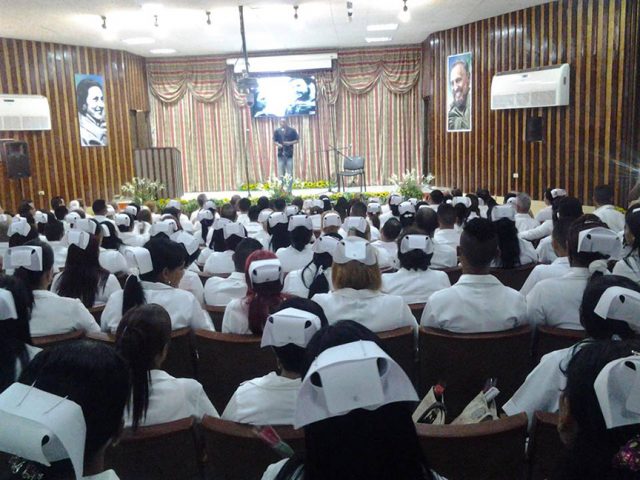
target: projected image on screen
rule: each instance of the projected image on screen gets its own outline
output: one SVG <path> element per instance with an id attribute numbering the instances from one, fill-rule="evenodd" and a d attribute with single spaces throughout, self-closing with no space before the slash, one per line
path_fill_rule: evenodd
<path id="1" fill-rule="evenodd" d="M 316 87 L 315 78 L 311 76 L 275 76 L 258 78 L 258 87 L 255 93 L 255 99 L 252 108 L 253 117 L 278 117 L 296 115 L 314 115 L 316 111 Z"/>

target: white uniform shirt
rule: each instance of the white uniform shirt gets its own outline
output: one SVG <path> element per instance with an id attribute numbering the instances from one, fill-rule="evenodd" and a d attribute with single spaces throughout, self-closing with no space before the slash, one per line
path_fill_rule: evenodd
<path id="1" fill-rule="evenodd" d="M 370 243 L 377 249 L 378 253 L 378 261 L 380 268 L 397 268 L 398 264 L 398 260 L 397 255 L 398 249 L 396 241 L 388 241 L 378 240 Z"/>
<path id="2" fill-rule="evenodd" d="M 533 229 L 533 228 L 538 227 L 540 223 L 529 215 L 524 213 L 516 213 L 515 218 L 515 222 L 518 232 L 522 232 Z"/>
<path id="3" fill-rule="evenodd" d="M 203 272 L 209 274 L 225 274 L 235 272 L 235 266 L 233 260 L 234 250 L 227 250 L 223 252 L 211 252 L 206 261 L 203 268 Z"/>
<path id="4" fill-rule="evenodd" d="M 301 383 L 301 378 L 293 379 L 282 377 L 272 372 L 264 376 L 253 379 L 242 383 L 235 392 L 226 407 L 222 415 L 224 420 L 255 425 L 293 425 L 297 398 Z"/>
<path id="5" fill-rule="evenodd" d="M 133 232 L 120 232 L 120 237 L 124 244 L 128 246 L 137 246 L 141 247 L 149 241 L 150 237 L 148 234 L 146 235 Z"/>
<path id="6" fill-rule="evenodd" d="M 140 422 L 139 426 L 157 425 L 191 417 L 199 421 L 206 415 L 219 417 L 218 413 L 204 391 L 203 387 L 198 381 L 188 378 L 175 378 L 164 371 L 155 369 L 150 371 L 149 401 L 146 416 Z M 125 426 L 130 427 L 132 423 L 132 417 L 130 409 L 125 409 Z"/>
<path id="7" fill-rule="evenodd" d="M 237 219 L 236 222 L 242 225 L 245 226 L 250 222 L 248 215 L 248 213 L 238 213 Z"/>
<path id="8" fill-rule="evenodd" d="M 173 331 L 187 326 L 196 329 L 215 330 L 210 317 L 202 308 L 199 302 L 191 293 L 162 283 L 142 281 L 141 285 L 145 296 L 146 303 L 155 303 L 166 309 L 171 319 Z M 114 333 L 122 317 L 123 292 L 121 291 L 113 294 L 107 303 L 101 318 L 101 326 L 103 331 Z"/>
<path id="9" fill-rule="evenodd" d="M 301 252 L 291 246 L 284 248 L 277 249 L 276 255 L 281 263 L 283 272 L 289 272 L 303 268 L 311 262 L 313 258 L 312 246 L 310 244 L 305 246 Z"/>
<path id="10" fill-rule="evenodd" d="M 222 333 L 230 333 L 244 335 L 253 335 L 253 332 L 249 329 L 248 312 L 248 305 L 244 300 L 244 298 L 238 298 L 230 301 L 225 308 L 222 324 Z"/>
<path id="11" fill-rule="evenodd" d="M 109 249 L 101 249 L 99 256 L 99 263 L 101 267 L 113 274 L 124 272 L 128 272 L 129 268 L 126 260 L 123 254 L 117 250 Z"/>
<path id="12" fill-rule="evenodd" d="M 575 351 L 575 346 L 567 348 L 550 352 L 542 357 L 539 364 L 529 374 L 524 382 L 511 398 L 506 402 L 502 408 L 508 416 L 512 416 L 522 412 L 526 412 L 531 427 L 535 411 L 540 411 L 554 413 L 559 410 L 559 398 L 566 385 L 566 377 L 564 373 Z"/>
<path id="13" fill-rule="evenodd" d="M 552 239 L 551 235 L 540 240 L 536 248 L 536 252 L 538 257 L 538 262 L 545 264 L 550 264 L 558 258 L 553 247 Z"/>
<path id="14" fill-rule="evenodd" d="M 530 230 L 524 231 L 526 232 L 519 233 L 519 237 L 523 239 L 531 242 L 535 240 L 538 240 L 551 235 L 553 230 L 553 220 L 546 220 L 545 222 L 538 226 Z"/>
<path id="15" fill-rule="evenodd" d="M 201 305 L 205 304 L 204 303 L 204 288 L 202 282 L 198 273 L 189 269 L 185 269 L 184 274 L 178 286 L 178 288 L 192 293 Z"/>
<path id="16" fill-rule="evenodd" d="M 440 269 L 453 268 L 458 266 L 457 249 L 447 245 L 442 245 L 434 243 L 433 245 L 434 249 L 433 258 L 432 256 L 430 268 L 436 269 Z"/>
<path id="17" fill-rule="evenodd" d="M 562 276 L 569 272 L 569 262 L 568 257 L 559 257 L 549 265 L 538 265 L 532 270 L 520 291 L 521 294 L 526 297 L 535 285 L 541 281 L 550 278 L 557 278 Z"/>
<path id="18" fill-rule="evenodd" d="M 63 245 L 61 241 L 46 241 L 51 247 L 53 251 L 54 255 L 54 263 L 55 271 L 59 271 L 60 269 L 65 267 L 68 249 L 68 247 Z"/>
<path id="19" fill-rule="evenodd" d="M 382 292 L 401 296 L 407 304 L 427 302 L 431 295 L 435 292 L 451 286 L 448 275 L 444 272 L 435 270 L 428 269 L 424 271 L 420 270 L 409 270 L 401 267 L 396 273 L 387 273 L 382 275 Z"/>
<path id="20" fill-rule="evenodd" d="M 380 228 L 382 229 L 387 220 L 392 219 L 390 218 L 395 218 L 399 220 L 399 218 L 394 216 L 390 209 L 389 211 L 386 212 L 381 214 L 379 218 L 380 222 Z"/>
<path id="21" fill-rule="evenodd" d="M 539 223 L 543 223 L 548 220 L 552 220 L 553 212 L 552 206 L 548 205 L 539 211 L 535 217 L 535 220 L 539 222 Z"/>
<path id="22" fill-rule="evenodd" d="M 244 272 L 232 272 L 228 278 L 216 277 L 212 277 L 208 279 L 204 287 L 204 296 L 206 305 L 221 306 L 225 306 L 233 299 L 243 298 L 247 292 L 247 286 Z"/>
<path id="23" fill-rule="evenodd" d="M 536 325 L 540 324 L 558 328 L 582 330 L 579 311 L 584 290 L 592 275 L 587 268 L 570 267 L 569 272 L 561 277 L 547 279 L 537 283 L 527 295 L 527 312 L 530 322 Z"/>
<path id="24" fill-rule="evenodd" d="M 615 209 L 614 205 L 605 205 L 596 209 L 593 213 L 600 218 L 602 222 L 606 223 L 609 228 L 615 232 L 619 232 L 624 230 L 625 222 L 625 217 L 622 213 Z"/>
<path id="25" fill-rule="evenodd" d="M 620 275 L 628 278 L 640 284 L 640 258 L 636 255 L 632 255 L 618 261 L 615 265 L 612 273 L 616 275 Z"/>
<path id="26" fill-rule="evenodd" d="M 304 298 L 308 298 L 309 292 L 309 288 L 305 285 L 311 285 L 318 267 L 312 264 L 306 270 L 302 269 L 290 272 L 286 277 L 284 281 L 283 292 L 289 294 Z M 331 276 L 331 266 L 321 273 L 327 280 L 330 290 L 334 289 L 333 288 Z"/>
<path id="27" fill-rule="evenodd" d="M 333 324 L 341 320 L 352 320 L 362 324 L 374 332 L 387 331 L 408 326 L 417 328 L 416 321 L 409 308 L 401 297 L 367 289 L 357 290 L 350 288 L 343 288 L 324 294 L 315 294 L 312 299 L 322 307 L 329 323 Z"/>
<path id="28" fill-rule="evenodd" d="M 183 213 L 181 213 L 179 218 L 180 224 L 183 230 L 187 232 L 192 233 L 194 232 L 194 227 L 193 225 L 187 216 Z"/>
<path id="29" fill-rule="evenodd" d="M 108 300 L 111 295 L 116 292 L 122 290 L 120 283 L 117 279 L 113 274 L 109 274 L 106 282 L 103 288 L 98 290 L 95 297 L 94 304 L 95 305 L 105 304 Z M 53 292 L 58 293 L 58 284 L 60 280 L 60 273 L 54 276 L 50 289 Z"/>
<path id="30" fill-rule="evenodd" d="M 525 298 L 515 290 L 505 286 L 493 275 L 475 275 L 463 274 L 455 285 L 435 293 L 430 298 L 423 312 L 420 324 L 426 327 L 433 327 L 459 333 L 480 333 L 502 331 L 512 329 L 527 323 Z"/>
<path id="31" fill-rule="evenodd" d="M 528 265 L 532 263 L 536 263 L 538 260 L 538 256 L 531 242 L 521 239 L 519 239 L 520 253 L 519 260 L 521 266 Z M 492 261 L 491 266 L 495 268 L 502 268 L 502 261 L 496 258 Z"/>
<path id="32" fill-rule="evenodd" d="M 77 330 L 88 332 L 99 332 L 100 328 L 94 318 L 79 299 L 61 297 L 54 293 L 46 290 L 33 290 L 34 304 L 29 324 L 32 337 L 38 337 L 50 335 L 68 333 Z"/>
<path id="33" fill-rule="evenodd" d="M 199 255 L 196 261 L 197 265 L 204 266 L 210 256 L 215 251 L 212 249 L 207 247 L 201 250 Z M 208 239 L 206 243 L 206 245 L 210 245 L 210 239 Z M 211 234 L 211 228 L 209 234 Z"/>
<path id="34" fill-rule="evenodd" d="M 461 232 L 454 229 L 441 229 L 439 228 L 435 231 L 433 239 L 434 243 L 443 245 L 447 245 L 455 249 L 459 246 L 460 240 Z"/>

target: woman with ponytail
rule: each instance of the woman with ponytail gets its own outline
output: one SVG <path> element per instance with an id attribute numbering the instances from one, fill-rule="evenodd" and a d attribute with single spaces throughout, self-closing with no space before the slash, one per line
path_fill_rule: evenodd
<path id="1" fill-rule="evenodd" d="M 626 248 L 626 252 L 623 258 L 617 262 L 613 269 L 613 274 L 621 275 L 629 278 L 637 283 L 640 283 L 640 205 L 633 205 L 627 212 L 625 221 L 624 236 L 624 243 Z"/>
<path id="2" fill-rule="evenodd" d="M 338 243 L 342 238 L 338 233 L 331 233 L 320 236 L 312 246 L 313 258 L 304 268 L 290 272 L 285 278 L 283 290 L 285 293 L 304 298 L 310 298 L 317 293 L 327 293 L 332 290 L 331 272 L 331 268 L 333 261 L 333 253 Z"/>
<path id="3" fill-rule="evenodd" d="M 284 273 L 287 273 L 302 268 L 312 260 L 313 254 L 310 242 L 313 235 L 313 227 L 311 218 L 305 215 L 295 215 L 289 218 L 288 229 L 291 245 L 285 248 L 277 249 L 276 254 L 282 265 Z"/>
<path id="4" fill-rule="evenodd" d="M 167 309 L 174 330 L 186 327 L 198 329 L 214 330 L 210 317 L 202 308 L 195 296 L 190 292 L 180 289 L 179 285 L 184 274 L 185 262 L 185 249 L 182 245 L 171 240 L 165 235 L 161 234 L 154 237 L 143 247 L 131 247 L 126 251 L 127 261 L 137 275 L 130 275 L 127 279 L 123 290 L 112 294 L 107 303 L 101 319 L 101 330 L 112 333 L 116 331 L 123 315 L 131 308 L 148 303 L 155 303 Z"/>
<path id="5" fill-rule="evenodd" d="M 499 253 L 490 265 L 494 268 L 499 268 L 508 269 L 537 262 L 537 254 L 531 243 L 518 237 L 518 232 L 515 221 L 515 209 L 509 205 L 497 205 L 491 211 L 491 219 L 495 227 L 498 236 L 499 248 Z"/>
<path id="6" fill-rule="evenodd" d="M 147 304 L 130 309 L 123 317 L 116 332 L 116 349 L 128 363 L 132 379 L 132 394 L 125 416 L 125 425 L 136 429 L 140 426 L 156 425 L 190 417 L 201 420 L 204 415 L 219 417 L 218 413 L 205 393 L 201 384 L 195 380 L 184 378 L 175 378 L 161 369 L 168 352 L 171 336 L 171 319 L 165 309 L 156 304 Z"/>
<path id="7" fill-rule="evenodd" d="M 282 293 L 283 286 L 282 281 L 283 273 L 281 264 L 273 252 L 260 250 L 254 252 L 247 258 L 245 272 L 247 287 L 247 295 L 243 298 L 232 300 L 225 309 L 222 326 L 222 333 L 228 333 L 254 335 L 261 335 L 267 318 L 288 296 Z"/>
<path id="8" fill-rule="evenodd" d="M 269 249 L 276 253 L 279 249 L 289 247 L 291 243 L 290 237 L 288 231 L 288 216 L 283 212 L 275 211 L 267 218 L 267 231 L 270 236 Z"/>

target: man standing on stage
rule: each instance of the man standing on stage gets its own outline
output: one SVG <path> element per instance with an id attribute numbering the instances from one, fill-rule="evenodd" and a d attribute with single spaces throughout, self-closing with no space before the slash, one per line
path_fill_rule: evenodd
<path id="1" fill-rule="evenodd" d="M 287 124 L 286 118 L 281 118 L 280 123 L 280 128 L 276 129 L 273 136 L 273 142 L 277 145 L 278 149 L 277 153 L 278 157 L 278 175 L 281 181 L 284 182 L 284 178 L 287 173 L 290 177 L 288 187 L 288 191 L 291 192 L 293 180 L 293 145 L 297 144 L 299 140 L 298 132 Z"/>

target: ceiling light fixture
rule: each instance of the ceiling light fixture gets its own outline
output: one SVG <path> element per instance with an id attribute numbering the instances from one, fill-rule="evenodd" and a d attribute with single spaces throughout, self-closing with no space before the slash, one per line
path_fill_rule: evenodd
<path id="1" fill-rule="evenodd" d="M 294 5 L 294 18 L 296 21 L 299 17 L 298 14 L 298 10 L 299 6 L 298 5 Z"/>
<path id="2" fill-rule="evenodd" d="M 394 31 L 398 29 L 398 24 L 396 23 L 393 23 L 389 24 L 380 24 L 368 25 L 366 29 L 370 32 L 387 31 Z"/>
<path id="3" fill-rule="evenodd" d="M 404 5 L 403 6 L 402 10 L 399 15 L 399 19 L 403 22 L 406 23 L 410 21 L 411 20 L 411 16 L 407 5 L 407 0 L 403 0 Z"/>
<path id="4" fill-rule="evenodd" d="M 171 54 L 176 53 L 176 50 L 175 49 L 167 48 L 160 48 L 156 49 L 152 49 L 151 48 L 150 53 L 155 54 Z"/>
<path id="5" fill-rule="evenodd" d="M 390 37 L 365 37 L 365 41 L 368 43 L 372 43 L 387 42 L 392 40 L 392 38 Z"/>
<path id="6" fill-rule="evenodd" d="M 211 13 L 210 11 L 206 11 L 206 15 L 207 19 L 206 21 L 207 25 L 211 25 Z"/>
<path id="7" fill-rule="evenodd" d="M 353 2 L 351 1 L 347 1 L 346 4 L 347 9 L 348 21 L 351 22 L 353 18 Z"/>
<path id="8" fill-rule="evenodd" d="M 107 29 L 106 18 L 106 16 L 102 15 L 101 17 L 102 21 L 102 26 L 101 24 L 102 29 Z"/>

